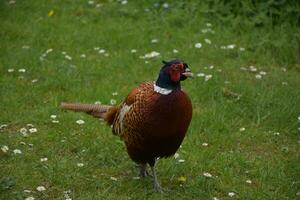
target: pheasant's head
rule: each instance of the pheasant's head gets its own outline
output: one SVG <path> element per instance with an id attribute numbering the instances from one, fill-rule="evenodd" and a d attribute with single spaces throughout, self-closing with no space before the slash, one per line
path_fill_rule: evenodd
<path id="1" fill-rule="evenodd" d="M 193 72 L 192 74 L 190 69 L 189 69 L 187 64 L 179 60 L 173 60 L 168 62 L 166 61 L 162 61 L 164 65 L 161 69 L 160 72 L 159 76 L 156 82 L 156 85 L 163 88 L 169 89 L 173 89 L 180 88 L 180 81 L 182 81 L 188 78 L 189 77 L 193 77 Z"/>

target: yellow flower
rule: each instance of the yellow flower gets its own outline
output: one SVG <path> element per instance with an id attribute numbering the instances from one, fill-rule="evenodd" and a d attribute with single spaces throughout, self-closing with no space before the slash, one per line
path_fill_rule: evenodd
<path id="1" fill-rule="evenodd" d="M 182 176 L 178 177 L 178 181 L 184 183 L 182 182 L 186 182 L 186 178 L 187 177 Z"/>
<path id="2" fill-rule="evenodd" d="M 48 15 L 49 17 L 53 16 L 54 12 L 55 11 L 51 10 L 48 12 Z"/>

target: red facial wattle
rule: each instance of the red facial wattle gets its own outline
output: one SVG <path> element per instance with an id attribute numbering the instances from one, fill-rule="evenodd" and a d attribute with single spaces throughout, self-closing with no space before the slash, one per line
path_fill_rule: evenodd
<path id="1" fill-rule="evenodd" d="M 175 72 L 171 72 L 170 77 L 170 79 L 174 82 L 178 82 L 179 81 L 181 76 L 180 72 L 176 71 Z"/>

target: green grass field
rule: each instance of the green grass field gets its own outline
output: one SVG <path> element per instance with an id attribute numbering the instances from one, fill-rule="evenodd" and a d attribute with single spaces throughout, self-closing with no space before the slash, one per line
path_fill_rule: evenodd
<path id="1" fill-rule="evenodd" d="M 74 1 L 70 0 L 34 1 L 6 1 L 0 1 L 0 126 L 0 199 L 61 199 L 237 199 L 300 199 L 300 80 L 298 43 L 300 28 L 287 23 L 259 26 L 247 23 L 240 17 L 223 22 L 205 13 L 206 7 L 196 1 L 185 3 L 170 0 L 168 5 L 161 1 L 129 1 L 126 5 L 119 1 Z M 59 107 L 61 101 L 93 103 L 97 101 L 107 104 L 114 100 L 118 103 L 136 86 L 143 81 L 156 79 L 163 59 L 168 60 L 174 58 L 184 59 L 196 75 L 195 79 L 184 81 L 183 86 L 193 101 L 193 117 L 187 136 L 178 152 L 179 157 L 160 160 L 156 166 L 161 185 L 166 191 L 165 195 L 154 193 L 151 178 L 136 179 L 138 173 L 133 163 L 127 155 L 124 145 L 120 139 L 112 135 L 110 128 L 100 121 L 81 113 L 64 112 Z M 159 56 L 148 58 L 140 58 L 151 51 L 160 52 Z M 195 43 L 202 43 L 201 48 L 195 48 Z M 37 191 L 38 186 L 44 186 L 44 191 Z M 77 124 L 76 120 L 84 120 L 84 124 Z"/>

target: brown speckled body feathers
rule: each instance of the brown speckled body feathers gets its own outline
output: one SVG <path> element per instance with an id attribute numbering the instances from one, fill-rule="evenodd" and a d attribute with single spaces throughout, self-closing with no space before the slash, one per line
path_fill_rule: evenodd
<path id="1" fill-rule="evenodd" d="M 113 133 L 120 136 L 124 141 L 126 145 L 128 153 L 132 160 L 138 163 L 153 163 L 155 158 L 160 157 L 165 157 L 173 155 L 179 147 L 185 135 L 192 116 L 192 106 L 189 97 L 180 89 L 172 91 L 169 95 L 163 95 L 154 91 L 154 82 L 145 82 L 131 92 L 127 97 L 124 102 L 120 105 L 118 109 L 109 110 L 107 116 L 107 121 L 112 122 L 113 129 Z M 108 120 L 113 116 L 114 120 Z"/>

